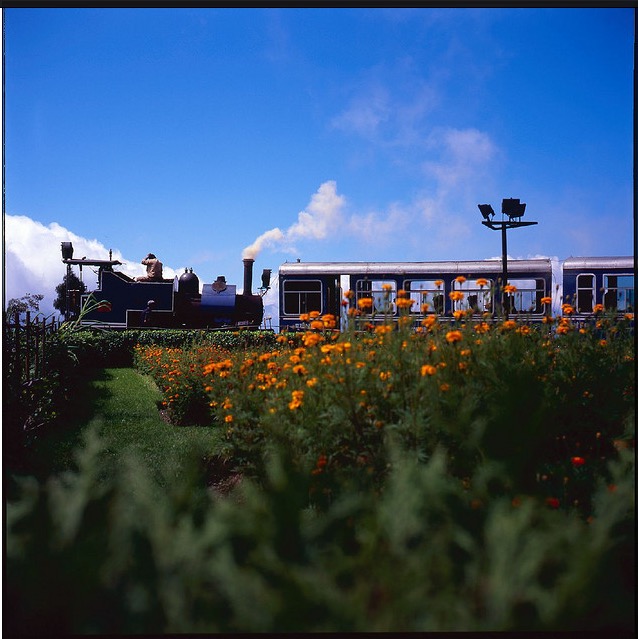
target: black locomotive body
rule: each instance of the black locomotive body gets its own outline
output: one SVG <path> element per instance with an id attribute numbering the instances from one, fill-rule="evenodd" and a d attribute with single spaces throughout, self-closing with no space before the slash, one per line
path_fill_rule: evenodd
<path id="1" fill-rule="evenodd" d="M 138 281 L 113 268 L 122 263 L 116 260 L 73 260 L 71 248 L 63 244 L 63 261 L 69 269 L 74 266 L 98 267 L 98 288 L 81 296 L 79 307 L 85 309 L 81 316 L 81 322 L 89 325 L 116 328 L 193 328 L 216 329 L 240 327 L 258 329 L 262 323 L 264 309 L 262 295 L 252 293 L 253 259 L 244 259 L 244 291 L 238 294 L 236 285 L 226 283 L 225 276 L 220 276 L 211 284 L 204 283 L 201 287 L 197 275 L 188 269 L 178 278 L 153 281 Z M 269 288 L 270 270 L 266 269 L 262 275 L 262 293 Z M 144 310 L 149 306 L 151 310 L 143 321 Z M 78 306 L 70 311 L 80 312 Z M 88 302 L 91 295 L 95 303 Z"/>

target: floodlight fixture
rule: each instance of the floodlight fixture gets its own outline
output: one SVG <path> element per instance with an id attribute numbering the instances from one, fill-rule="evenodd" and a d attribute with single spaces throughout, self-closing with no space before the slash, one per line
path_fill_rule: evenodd
<path id="1" fill-rule="evenodd" d="M 488 220 L 495 215 L 495 213 L 491 205 L 489 204 L 479 204 L 478 207 L 482 215 L 485 220 Z"/>
<path id="2" fill-rule="evenodd" d="M 511 218 L 519 218 L 523 216 L 525 211 L 526 205 L 525 203 L 521 203 L 519 198 L 506 198 L 502 200 L 502 213 L 506 215 Z"/>

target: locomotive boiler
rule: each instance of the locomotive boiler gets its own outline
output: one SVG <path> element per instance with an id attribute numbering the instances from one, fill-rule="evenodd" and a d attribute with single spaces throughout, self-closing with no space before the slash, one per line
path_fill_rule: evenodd
<path id="1" fill-rule="evenodd" d="M 121 262 L 112 259 L 106 260 L 73 259 L 73 249 L 70 242 L 62 242 L 62 261 L 69 269 L 73 266 L 98 268 L 98 288 L 81 296 L 81 308 L 90 308 L 90 304 L 85 306 L 90 295 L 98 303 L 81 317 L 82 323 L 117 328 L 192 328 L 219 329 L 240 327 L 258 329 L 263 321 L 263 296 L 270 287 L 270 269 L 264 269 L 262 275 L 262 285 L 258 293 L 252 293 L 254 260 L 249 258 L 243 259 L 244 271 L 243 292 L 238 294 L 236 285 L 227 283 L 222 274 L 212 283 L 205 283 L 200 287 L 199 277 L 189 268 L 179 277 L 154 281 L 138 281 L 115 269 Z M 141 317 L 148 306 L 152 309 L 144 324 Z"/>

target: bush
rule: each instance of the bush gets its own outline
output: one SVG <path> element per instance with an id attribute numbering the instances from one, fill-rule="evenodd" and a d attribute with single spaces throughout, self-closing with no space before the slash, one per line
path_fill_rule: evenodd
<path id="1" fill-rule="evenodd" d="M 446 452 L 438 448 L 426 462 L 418 462 L 413 455 L 393 447 L 385 489 L 378 494 L 346 489 L 322 512 L 307 506 L 309 475 L 300 472 L 284 450 L 272 449 L 260 487 L 245 479 L 228 499 L 220 499 L 207 492 L 196 458 L 175 460 L 189 470 L 182 482 L 159 489 L 140 460 L 127 455 L 105 470 L 101 439 L 90 431 L 78 459 L 79 471 L 50 479 L 45 485 L 25 480 L 20 498 L 7 505 L 6 575 L 9 630 L 36 633 L 147 633 L 427 631 L 555 631 L 602 630 L 613 633 L 633 631 L 634 623 L 634 456 L 627 451 L 607 466 L 613 487 L 600 482 L 593 493 L 593 517 L 589 521 L 550 507 L 534 496 L 518 501 L 489 488 L 507 482 L 500 464 L 485 460 L 467 484 L 450 474 Z"/>

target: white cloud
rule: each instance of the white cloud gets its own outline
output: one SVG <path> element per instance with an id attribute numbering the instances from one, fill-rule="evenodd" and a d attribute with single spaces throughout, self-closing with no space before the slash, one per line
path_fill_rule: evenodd
<path id="1" fill-rule="evenodd" d="M 44 316 L 54 313 L 53 303 L 56 297 L 55 288 L 62 282 L 66 272 L 66 266 L 62 263 L 61 242 L 72 242 L 74 250 L 73 258 L 109 259 L 109 249 L 96 240 L 83 238 L 54 222 L 47 226 L 26 216 L 5 215 L 5 219 L 3 288 L 5 304 L 12 299 L 18 299 L 29 293 L 45 295 L 39 307 Z M 143 274 L 146 268 L 136 260 L 126 260 L 119 251 L 112 251 L 112 259 L 123 263 L 118 269 L 132 277 Z M 96 287 L 96 276 L 90 267 L 83 267 L 81 276 L 90 291 Z M 163 275 L 168 278 L 174 277 L 177 272 L 165 266 Z"/>

